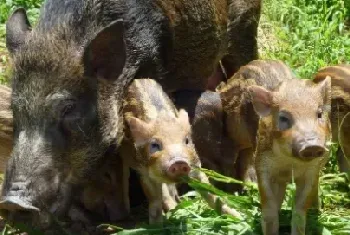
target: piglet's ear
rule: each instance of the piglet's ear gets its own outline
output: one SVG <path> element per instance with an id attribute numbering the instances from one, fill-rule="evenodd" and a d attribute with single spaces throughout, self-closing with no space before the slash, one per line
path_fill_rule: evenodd
<path id="1" fill-rule="evenodd" d="M 117 79 L 122 72 L 126 59 L 126 48 L 124 38 L 124 31 L 123 20 L 116 20 L 98 32 L 95 36 L 85 48 L 84 50 L 83 63 L 84 61 L 85 74 L 91 77 L 97 77 L 103 79 L 109 80 L 113 80 Z"/>
<path id="2" fill-rule="evenodd" d="M 252 100 L 253 106 L 255 110 L 259 116 L 264 117 L 268 116 L 271 112 L 272 103 L 273 97 L 271 92 L 260 86 L 257 86 L 253 85 L 248 88 L 248 92 L 250 93 Z"/>
<path id="3" fill-rule="evenodd" d="M 133 117 L 129 117 L 125 119 L 129 127 L 131 134 L 136 146 L 139 146 L 145 144 L 150 137 L 151 133 L 151 124 L 149 124 L 145 122 L 140 119 Z"/>
<path id="4" fill-rule="evenodd" d="M 188 124 L 189 124 L 189 117 L 187 111 L 186 111 L 183 109 L 181 109 L 178 113 L 178 119 L 179 119 L 181 123 Z"/>
<path id="5" fill-rule="evenodd" d="M 331 78 L 330 76 L 326 76 L 324 80 L 318 83 L 318 88 L 319 86 L 320 91 L 324 98 L 324 104 L 330 106 L 331 104 Z"/>

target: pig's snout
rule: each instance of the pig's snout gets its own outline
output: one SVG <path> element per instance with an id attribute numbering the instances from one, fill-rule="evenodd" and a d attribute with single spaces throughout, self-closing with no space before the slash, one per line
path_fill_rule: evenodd
<path id="1" fill-rule="evenodd" d="M 299 154 L 302 158 L 309 159 L 322 157 L 326 152 L 326 148 L 320 145 L 305 145 L 299 152 Z"/>
<path id="2" fill-rule="evenodd" d="M 26 200 L 18 196 L 4 196 L 0 202 L 0 214 L 9 222 L 13 222 L 20 221 L 24 222 L 31 221 L 34 215 L 35 214 L 39 212 L 39 209 Z"/>
<path id="3" fill-rule="evenodd" d="M 191 168 L 187 162 L 179 160 L 180 161 L 176 161 L 171 164 L 168 170 L 168 175 L 172 178 L 178 178 L 183 176 L 187 176 L 190 172 Z"/>
<path id="4" fill-rule="evenodd" d="M 39 212 L 39 209 L 31 204 L 28 200 L 25 200 L 18 196 L 6 196 L 5 198 L 4 196 L 0 202 L 0 210 L 3 211 L 10 211 L 8 212 L 19 211 L 38 212 Z"/>

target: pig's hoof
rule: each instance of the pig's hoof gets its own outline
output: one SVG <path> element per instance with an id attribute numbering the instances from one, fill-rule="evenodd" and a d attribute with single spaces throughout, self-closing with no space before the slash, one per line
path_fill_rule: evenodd
<path id="1" fill-rule="evenodd" d="M 236 217 L 242 219 L 242 217 L 240 213 L 234 209 L 232 208 L 227 207 L 229 206 L 223 206 L 222 211 L 222 213 L 230 215 L 234 217 Z"/>
<path id="2" fill-rule="evenodd" d="M 249 168 L 246 173 L 245 178 L 244 176 L 244 181 L 247 182 L 257 183 L 257 177 L 256 172 L 254 168 Z"/>
<path id="3" fill-rule="evenodd" d="M 163 202 L 163 209 L 165 213 L 169 211 L 170 210 L 174 209 L 176 207 L 177 203 L 173 200 L 167 200 Z"/>

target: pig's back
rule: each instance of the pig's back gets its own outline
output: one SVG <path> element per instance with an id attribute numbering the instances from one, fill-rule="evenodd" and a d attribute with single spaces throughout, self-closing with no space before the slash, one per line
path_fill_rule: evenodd
<path id="1" fill-rule="evenodd" d="M 163 90 L 161 86 L 153 79 L 135 79 L 129 86 L 125 96 L 123 108 L 124 115 L 129 116 L 137 117 L 145 121 L 150 121 L 156 119 L 159 114 L 161 113 L 175 118 L 176 113 L 176 109 L 174 105 L 168 96 Z"/>
<path id="2" fill-rule="evenodd" d="M 343 123 L 343 126 L 350 126 L 350 118 L 344 119 L 344 118 L 350 111 L 350 65 L 342 64 L 344 65 L 330 66 L 326 67 L 319 70 L 314 77 L 314 82 L 319 82 L 326 78 L 327 76 L 331 76 L 332 88 L 332 109 L 331 113 L 332 129 L 332 141 L 338 141 L 339 134 L 338 131 L 340 127 L 341 123 Z M 350 134 L 344 132 L 340 135 L 349 136 L 346 138 L 350 139 Z"/>
<path id="3" fill-rule="evenodd" d="M 36 30 L 40 31 L 43 33 L 49 33 L 53 31 L 63 33 L 74 34 L 76 40 L 82 44 L 89 40 L 91 36 L 95 35 L 96 31 L 112 22 L 113 21 L 122 18 L 122 15 L 125 10 L 125 0 L 46 0 L 42 7 Z M 56 30 L 63 27 L 67 29 L 64 30 Z"/>
<path id="4" fill-rule="evenodd" d="M 157 0 L 156 2 L 168 21 L 167 26 L 172 39 L 172 46 L 171 57 L 167 69 L 169 73 L 169 81 L 160 82 L 171 88 L 204 89 L 208 78 L 214 70 L 215 67 L 226 50 L 227 46 L 227 1 L 218 0 L 214 1 L 210 0 L 193 0 L 189 1 L 183 0 Z"/>

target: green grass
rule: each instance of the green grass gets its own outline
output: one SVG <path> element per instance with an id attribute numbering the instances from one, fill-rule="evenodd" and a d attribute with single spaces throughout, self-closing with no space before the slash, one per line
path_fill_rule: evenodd
<path id="1" fill-rule="evenodd" d="M 263 26 L 273 28 L 277 42 L 277 45 L 261 52 L 263 58 L 268 58 L 279 59 L 285 62 L 302 78 L 310 78 L 320 67 L 342 63 L 349 63 L 350 57 L 350 37 L 347 24 L 350 13 L 350 0 L 285 0 L 281 1 L 277 0 L 264 0 L 264 14 L 263 18 L 265 21 Z M 268 40 L 263 42 L 269 44 Z"/>
<path id="2" fill-rule="evenodd" d="M 334 64 L 350 62 L 350 33 L 349 28 L 350 12 L 350 0 L 264 0 L 264 5 L 259 34 L 259 47 L 261 58 L 279 59 L 288 64 L 300 78 L 310 78 L 321 67 Z M 261 234 L 260 223 L 259 196 L 256 185 L 249 185 L 245 195 L 228 195 L 216 189 L 191 180 L 190 185 L 199 190 L 208 190 L 219 195 L 229 204 L 241 212 L 244 216 L 244 220 L 238 220 L 229 216 L 217 214 L 214 210 L 210 209 L 196 193 L 192 192 L 182 197 L 183 201 L 173 210 L 166 214 L 166 220 L 163 228 L 147 225 L 147 221 L 138 225 L 136 229 L 126 230 L 110 225 L 111 229 L 116 233 L 125 235 L 134 234 L 226 234 Z M 308 219 L 307 234 L 330 234 L 341 235 L 350 234 L 350 188 L 348 176 L 339 173 L 333 153 L 332 157 L 323 172 L 320 181 L 320 197 L 322 208 L 319 214 L 311 213 Z M 9 13 L 17 6 L 24 6 L 29 9 L 30 16 L 34 21 L 37 16 L 40 1 L 23 1 L 0 2 L 0 84 L 9 78 L 3 65 L 7 65 L 8 58 L 4 51 L 4 23 Z M 288 234 L 290 230 L 291 210 L 293 201 L 294 185 L 290 184 L 282 209 L 280 219 L 281 234 Z M 231 182 L 233 180 L 213 172 L 208 172 L 210 177 L 219 181 Z M 144 208 L 136 212 L 147 219 L 147 214 Z M 9 234 L 9 227 L 2 234 Z"/>

